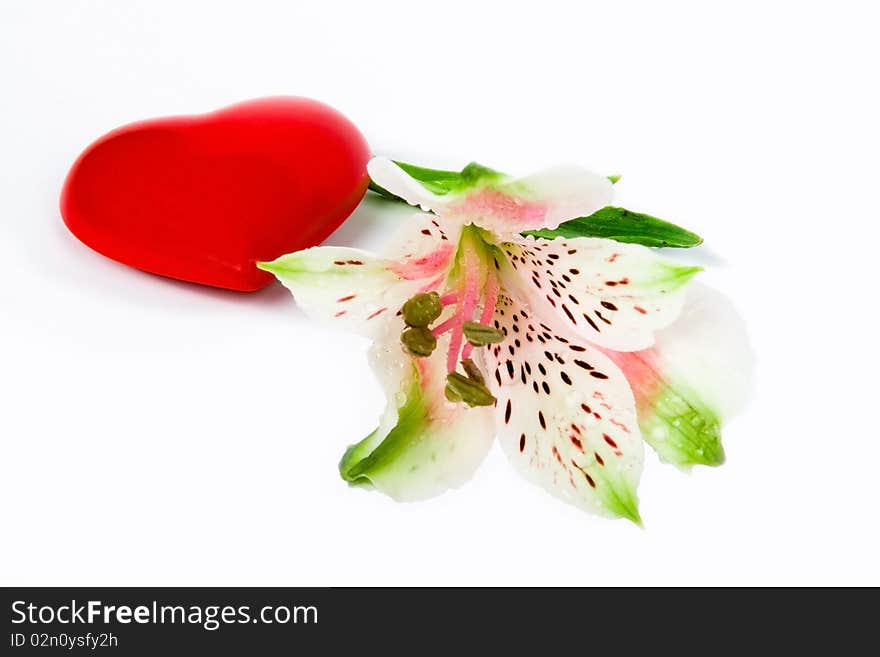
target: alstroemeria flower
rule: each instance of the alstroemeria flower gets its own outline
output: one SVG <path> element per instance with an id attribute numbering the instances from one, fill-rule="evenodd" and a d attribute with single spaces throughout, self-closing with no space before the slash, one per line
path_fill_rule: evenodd
<path id="1" fill-rule="evenodd" d="M 426 211 L 406 220 L 383 257 L 352 248 L 318 247 L 287 255 L 261 266 L 277 275 L 307 314 L 365 334 L 374 341 L 370 358 L 389 401 L 379 428 L 347 451 L 340 464 L 341 475 L 349 482 L 370 485 L 401 501 L 433 496 L 468 480 L 487 453 L 495 436 L 518 471 L 550 492 L 588 511 L 640 522 L 636 491 L 643 463 L 642 431 L 664 459 L 682 465 L 697 463 L 716 464 L 723 458 L 718 428 L 721 416 L 731 410 L 723 384 L 704 396 L 705 381 L 730 379 L 731 371 L 717 371 L 711 357 L 721 344 L 690 338 L 707 330 L 699 310 L 686 312 L 680 332 L 678 328 L 689 280 L 701 269 L 676 263 L 645 247 L 594 238 L 544 240 L 520 236 L 523 231 L 557 226 L 568 219 L 588 215 L 609 204 L 613 190 L 609 179 L 578 169 L 557 169 L 515 180 L 485 169 L 468 184 L 442 194 L 432 193 L 390 160 L 375 158 L 368 167 L 374 182 Z"/>

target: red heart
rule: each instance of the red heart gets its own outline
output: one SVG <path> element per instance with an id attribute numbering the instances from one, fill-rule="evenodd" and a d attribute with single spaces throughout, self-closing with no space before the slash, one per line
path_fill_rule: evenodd
<path id="1" fill-rule="evenodd" d="M 283 254 L 319 244 L 348 217 L 364 195 L 367 185 L 368 144 L 354 125 L 334 109 L 306 98 L 281 97 L 253 100 L 204 115 L 156 119 L 128 125 L 105 135 L 86 149 L 70 170 L 61 195 L 61 214 L 71 232 L 92 249 L 122 263 L 163 276 L 235 290 L 254 291 L 272 282 L 273 276 L 256 268 L 254 262 L 272 260 Z"/>

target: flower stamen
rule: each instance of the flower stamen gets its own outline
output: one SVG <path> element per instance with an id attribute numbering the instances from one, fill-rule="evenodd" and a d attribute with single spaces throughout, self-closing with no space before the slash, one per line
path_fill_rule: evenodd
<path id="1" fill-rule="evenodd" d="M 458 321 L 458 313 L 457 313 L 451 317 L 438 325 L 432 329 L 432 332 L 436 338 L 445 333 L 454 328 Z"/>
<path id="2" fill-rule="evenodd" d="M 472 319 L 478 299 L 479 259 L 470 246 L 463 241 L 462 245 L 463 249 L 463 275 L 464 281 L 459 313 L 456 316 L 456 322 L 454 326 L 447 357 L 447 371 L 451 373 L 455 371 L 463 343 L 463 329 L 464 323 Z"/>
<path id="3" fill-rule="evenodd" d="M 463 331 L 468 343 L 466 346 L 475 347 L 482 347 L 491 344 L 497 344 L 503 341 L 505 336 L 500 330 L 488 325 L 475 322 L 465 322 L 463 326 Z"/>
<path id="4" fill-rule="evenodd" d="M 477 365 L 470 359 L 464 359 L 461 363 L 464 370 L 468 377 L 468 378 L 481 384 L 485 384 L 485 380 Z"/>
<path id="5" fill-rule="evenodd" d="M 447 382 L 445 390 L 446 397 L 451 401 L 462 401 L 470 407 L 479 406 L 491 406 L 496 403 L 496 399 L 484 384 L 472 379 L 457 372 L 453 371 L 447 375 Z"/>
<path id="6" fill-rule="evenodd" d="M 480 324 L 489 326 L 495 311 L 500 287 L 498 277 L 495 271 L 491 267 L 487 269 L 486 278 L 486 287 L 484 300 L 479 322 Z M 469 359 L 471 355 L 474 345 L 470 342 L 464 346 L 462 353 L 462 359 Z"/>
<path id="7" fill-rule="evenodd" d="M 418 358 L 425 358 L 430 356 L 436 347 L 437 343 L 436 338 L 429 329 L 422 327 L 413 327 L 404 331 L 401 336 L 401 343 L 406 351 L 411 355 Z"/>
<path id="8" fill-rule="evenodd" d="M 441 301 L 439 295 L 435 292 L 421 293 L 414 296 L 405 303 L 402 308 L 403 317 L 407 326 L 422 328 L 429 326 L 435 320 L 439 317 L 442 311 Z"/>

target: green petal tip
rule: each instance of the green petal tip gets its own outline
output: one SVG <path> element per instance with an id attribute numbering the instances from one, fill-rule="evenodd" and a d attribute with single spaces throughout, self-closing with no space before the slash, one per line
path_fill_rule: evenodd
<path id="1" fill-rule="evenodd" d="M 616 503 L 610 505 L 612 511 L 620 517 L 628 520 L 640 528 L 645 528 L 638 507 L 638 502 L 633 496 L 627 496 L 626 500 L 616 496 Z"/>
<path id="2" fill-rule="evenodd" d="M 680 265 L 676 263 L 667 263 L 662 264 L 664 270 L 659 279 L 674 289 L 676 289 L 690 282 L 696 275 L 705 269 L 700 266 Z"/>
<path id="3" fill-rule="evenodd" d="M 643 527 L 643 523 L 638 506 L 638 499 L 635 491 L 624 480 L 605 479 L 598 490 L 601 503 L 606 510 L 618 517 L 627 519 L 639 527 Z"/>
<path id="4" fill-rule="evenodd" d="M 686 280 L 690 280 L 693 276 L 705 270 L 702 266 L 683 266 L 676 268 L 676 274 L 678 278 L 682 278 Z"/>

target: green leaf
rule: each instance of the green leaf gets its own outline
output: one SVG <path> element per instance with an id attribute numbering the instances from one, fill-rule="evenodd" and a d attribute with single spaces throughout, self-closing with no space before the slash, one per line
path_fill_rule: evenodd
<path id="1" fill-rule="evenodd" d="M 672 247 L 687 248 L 699 245 L 703 240 L 699 235 L 664 220 L 645 214 L 633 212 L 620 207 L 608 206 L 587 217 L 577 218 L 563 223 L 555 229 L 543 229 L 522 233 L 545 239 L 583 237 L 600 237 L 627 243 L 634 243 L 654 247 Z"/>

